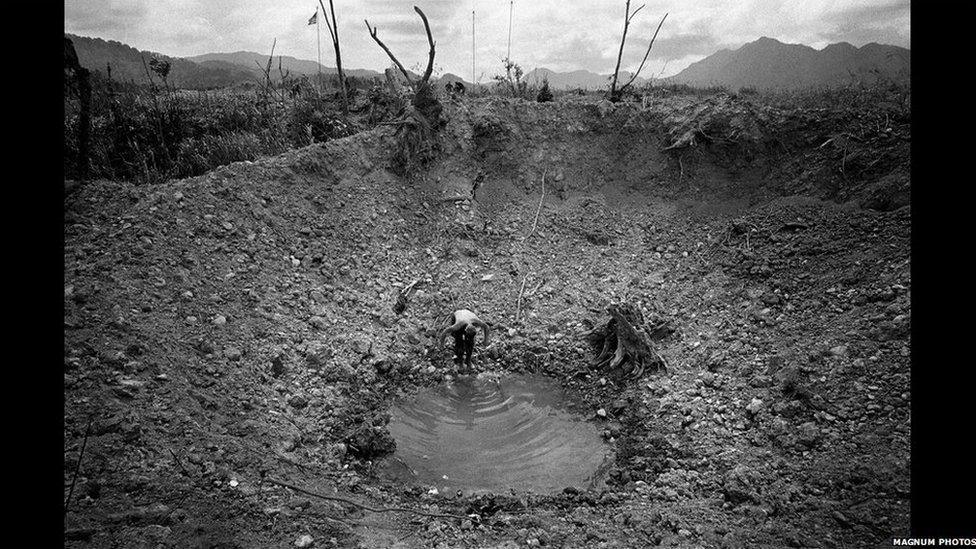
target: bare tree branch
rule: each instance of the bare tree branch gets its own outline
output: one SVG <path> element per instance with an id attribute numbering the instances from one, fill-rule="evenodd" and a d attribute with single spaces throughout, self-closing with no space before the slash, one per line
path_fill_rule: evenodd
<path id="1" fill-rule="evenodd" d="M 633 18 L 645 5 L 642 5 L 636 9 L 632 12 L 628 18 L 628 20 L 632 20 Z"/>
<path id="2" fill-rule="evenodd" d="M 89 436 L 91 432 L 92 422 L 92 418 L 89 419 L 85 434 L 76 464 L 72 480 L 67 497 L 66 497 L 64 505 L 64 515 L 67 516 L 68 511 L 78 475 L 80 470 L 82 460 Z"/>
<path id="3" fill-rule="evenodd" d="M 668 15 L 668 13 L 666 13 L 660 22 L 650 42 L 643 59 L 636 72 L 632 76 L 630 80 L 619 89 L 622 91 L 634 82 L 645 64 L 660 29 L 664 21 Z"/>
<path id="4" fill-rule="evenodd" d="M 330 37 L 334 45 L 337 41 L 337 36 L 329 19 L 329 16 L 323 4 L 322 0 L 319 0 L 320 6 L 322 7 L 323 15 L 325 19 L 328 31 L 329 31 Z M 334 18 L 334 12 L 333 14 L 333 20 Z M 331 7 L 331 0 L 330 5 Z"/>
<path id="5" fill-rule="evenodd" d="M 611 83 L 609 98 L 612 101 L 617 101 L 621 97 L 621 93 L 634 82 L 643 68 L 646 62 L 655 40 L 662 25 L 668 14 L 666 13 L 659 24 L 649 44 L 641 63 L 636 71 L 625 84 L 618 89 L 617 86 L 621 61 L 630 22 L 633 18 L 645 5 L 642 5 L 632 12 L 629 10 L 630 0 L 626 0 L 624 26 L 617 61 Z"/>
<path id="6" fill-rule="evenodd" d="M 404 67 L 384 43 L 378 38 L 377 33 L 378 27 L 371 27 L 367 20 L 363 19 L 371 36 L 378 45 L 383 49 L 405 77 L 407 81 L 412 84 L 413 81 Z"/>
<path id="7" fill-rule="evenodd" d="M 344 497 L 333 495 L 324 495 L 295 485 L 290 483 L 277 480 L 269 477 L 265 479 L 267 482 L 305 494 L 325 500 L 345 503 L 359 508 L 368 511 L 376 513 L 395 512 L 405 512 L 427 517 L 440 518 L 454 518 L 461 519 L 468 518 L 464 515 L 460 515 L 441 513 L 430 513 L 403 507 L 384 507 L 374 508 Z"/>
<path id="8" fill-rule="evenodd" d="M 409 73 L 383 42 L 377 36 L 377 27 L 371 27 L 368 20 L 364 20 L 371 36 L 377 43 L 387 54 L 399 69 L 406 79 L 409 84 L 416 90 L 428 82 L 433 70 L 433 66 L 435 55 L 435 43 L 433 39 L 427 17 L 419 7 L 414 6 L 415 11 L 419 14 L 423 22 L 430 47 L 427 66 L 422 76 L 418 81 L 411 78 Z"/>
<path id="9" fill-rule="evenodd" d="M 428 63 L 421 81 L 423 83 L 427 83 L 432 73 L 435 54 L 435 43 L 433 39 L 427 17 L 424 14 L 419 7 L 414 6 L 415 11 L 419 14 L 423 21 L 430 48 L 429 53 Z"/>
<path id="10" fill-rule="evenodd" d="M 623 32 L 615 68 L 611 84 L 610 95 L 611 101 L 615 97 L 617 80 L 626 38 L 627 32 L 630 22 L 632 16 L 629 8 L 630 0 L 626 0 L 625 11 L 625 16 Z"/>
<path id="11" fill-rule="evenodd" d="M 340 47 L 338 35 L 338 25 L 335 13 L 333 0 L 330 0 L 331 24 L 322 0 L 319 0 L 333 44 L 335 54 L 337 71 L 342 95 L 342 104 L 344 113 L 348 113 L 348 96 L 346 78 L 342 66 Z"/>

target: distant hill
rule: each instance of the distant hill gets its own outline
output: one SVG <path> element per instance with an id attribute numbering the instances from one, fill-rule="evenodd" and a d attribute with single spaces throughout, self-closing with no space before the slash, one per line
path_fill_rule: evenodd
<path id="1" fill-rule="evenodd" d="M 772 38 L 764 37 L 734 50 L 722 50 L 691 65 L 668 80 L 696 86 L 724 85 L 732 89 L 751 87 L 759 89 L 796 89 L 808 87 L 839 86 L 855 83 L 872 83 L 881 79 L 908 83 L 910 79 L 910 50 L 900 47 L 871 43 L 858 48 L 848 43 L 831 44 L 820 50 L 804 45 L 783 43 Z"/>
<path id="2" fill-rule="evenodd" d="M 230 53 L 212 53 L 185 58 L 173 57 L 149 51 L 141 51 L 120 42 L 64 33 L 72 41 L 78 54 L 80 63 L 88 69 L 107 75 L 110 65 L 112 78 L 116 80 L 144 84 L 149 82 L 143 61 L 155 57 L 166 59 L 172 63 L 168 81 L 177 88 L 194 89 L 207 89 L 220 88 L 260 80 L 263 76 L 263 68 L 267 65 L 268 55 L 245 51 Z M 298 59 L 293 57 L 275 55 L 272 64 L 272 79 L 279 79 L 278 64 L 280 58 L 282 70 L 288 71 L 289 76 L 312 75 L 318 73 L 318 64 L 314 61 Z M 346 76 L 366 78 L 383 77 L 381 72 L 363 69 L 345 69 Z M 336 74 L 336 68 L 323 66 L 322 74 Z"/>
<path id="3" fill-rule="evenodd" d="M 248 70 L 260 75 L 268 61 L 268 55 L 247 51 L 240 51 L 229 53 L 209 53 L 185 58 L 196 63 L 221 62 Z M 275 55 L 272 64 L 272 77 L 279 77 L 278 68 L 280 59 L 282 71 L 288 71 L 290 76 L 307 75 L 311 76 L 317 74 L 319 70 L 319 65 L 316 61 L 300 59 L 290 56 L 281 56 Z M 366 69 L 354 69 L 344 68 L 345 76 L 366 78 L 383 77 L 382 73 Z M 320 70 L 324 74 L 337 74 L 336 68 L 322 65 Z"/>
<path id="4" fill-rule="evenodd" d="M 154 56 L 170 60 L 171 68 L 168 78 L 173 85 L 180 88 L 199 89 L 218 88 L 254 80 L 253 73 L 245 70 L 238 66 L 221 62 L 203 64 L 146 51 L 142 52 L 128 45 L 115 41 L 108 41 L 98 38 L 84 37 L 66 33 L 73 43 L 81 65 L 106 76 L 110 65 L 112 78 L 116 80 L 144 84 L 148 82 L 143 59 L 147 61 Z"/>
<path id="5" fill-rule="evenodd" d="M 465 80 L 461 77 L 452 73 L 446 73 L 436 78 L 432 78 L 433 85 L 436 89 L 441 90 L 448 84 L 459 82 L 463 84 L 465 90 L 471 90 L 475 89 L 475 85 Z"/>
<path id="6" fill-rule="evenodd" d="M 603 75 L 584 70 L 580 70 L 561 73 L 545 68 L 536 68 L 525 75 L 525 79 L 532 85 L 540 85 L 544 79 L 548 78 L 550 89 L 573 89 L 580 88 L 590 90 L 609 88 L 611 75 Z M 618 77 L 619 86 L 627 82 L 632 74 L 622 71 Z M 634 82 L 633 86 L 641 85 L 647 81 L 639 76 Z"/>

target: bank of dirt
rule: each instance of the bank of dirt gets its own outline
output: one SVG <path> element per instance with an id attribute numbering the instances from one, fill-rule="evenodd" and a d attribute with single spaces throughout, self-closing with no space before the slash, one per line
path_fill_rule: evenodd
<path id="1" fill-rule="evenodd" d="M 907 533 L 909 507 L 910 327 L 910 221 L 907 123 L 872 113 L 794 111 L 726 95 L 706 97 L 659 97 L 647 103 L 616 106 L 581 99 L 544 105 L 489 97 L 449 104 L 437 160 L 413 177 L 396 177 L 388 169 L 394 129 L 386 127 L 254 162 L 232 164 L 195 178 L 148 186 L 102 181 L 83 185 L 65 199 L 64 492 L 76 480 L 66 521 L 67 547 L 283 547 L 312 538 L 312 547 L 590 547 L 861 547 Z M 602 428 L 616 456 L 605 489 L 544 494 L 430 494 L 425 486 L 399 487 L 375 477 L 373 462 L 391 449 L 387 411 L 394 396 L 453 375 L 449 348 L 437 348 L 432 336 L 450 310 L 471 307 L 493 326 L 493 343 L 475 352 L 477 369 L 542 373 L 560 380 Z M 588 368 L 584 332 L 606 318 L 606 306 L 626 300 L 675 329 L 656 345 L 670 370 L 627 381 Z M 308 492 L 347 499 L 372 509 L 405 508 L 424 513 L 376 512 Z M 393 305 L 409 286 L 406 310 L 396 315 Z"/>

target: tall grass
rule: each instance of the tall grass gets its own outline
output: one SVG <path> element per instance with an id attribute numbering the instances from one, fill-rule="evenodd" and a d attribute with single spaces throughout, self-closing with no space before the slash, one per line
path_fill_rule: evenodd
<path id="1" fill-rule="evenodd" d="M 174 90 L 167 87 L 145 86 L 113 81 L 93 72 L 91 111 L 91 133 L 89 151 L 90 177 L 133 181 L 144 183 L 198 175 L 221 165 L 280 153 L 288 149 L 351 134 L 357 129 L 341 113 L 339 101 L 331 94 L 318 92 L 311 86 L 281 86 L 275 94 L 256 87 L 209 91 Z M 80 107 L 77 95 L 67 80 L 64 107 L 64 170 L 66 179 L 78 179 L 78 122 Z"/>

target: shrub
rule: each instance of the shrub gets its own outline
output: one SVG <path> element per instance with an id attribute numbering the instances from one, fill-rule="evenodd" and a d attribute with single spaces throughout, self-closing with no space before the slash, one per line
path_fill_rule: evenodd
<path id="1" fill-rule="evenodd" d="M 522 68 L 507 57 L 502 60 L 506 72 L 505 76 L 497 75 L 493 77 L 497 84 L 509 92 L 512 97 L 523 98 L 527 96 L 528 88 L 528 82 L 521 80 L 524 74 Z"/>
<path id="2" fill-rule="evenodd" d="M 549 102 L 553 101 L 553 95 L 549 88 L 549 83 L 546 77 L 543 82 L 537 95 L 537 102 Z"/>
<path id="3" fill-rule="evenodd" d="M 139 85 L 111 80 L 92 72 L 91 123 L 89 154 L 90 177 L 151 182 L 169 178 L 195 176 L 221 165 L 280 153 L 289 148 L 349 135 L 355 130 L 340 112 L 340 103 L 333 94 L 321 94 L 308 83 L 282 82 L 274 94 L 253 86 L 213 91 L 190 91 Z M 78 91 L 66 84 L 64 109 L 64 167 L 66 179 L 78 179 L 78 138 L 79 106 Z M 164 64 L 150 60 L 153 72 L 164 79 L 169 70 Z"/>

